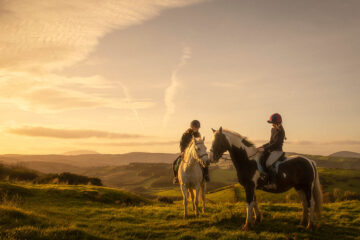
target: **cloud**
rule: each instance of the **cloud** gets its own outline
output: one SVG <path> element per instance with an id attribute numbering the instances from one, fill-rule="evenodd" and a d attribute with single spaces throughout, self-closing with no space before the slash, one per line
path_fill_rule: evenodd
<path id="1" fill-rule="evenodd" d="M 179 64 L 175 68 L 172 73 L 170 86 L 165 90 L 164 103 L 165 101 L 166 111 L 163 119 L 163 123 L 164 127 L 166 127 L 171 116 L 171 115 L 175 113 L 175 105 L 174 100 L 177 89 L 179 85 L 178 79 L 177 76 L 178 73 L 185 64 L 186 64 L 187 60 L 191 58 L 191 49 L 188 47 L 184 47 L 182 53 Z"/>
<path id="2" fill-rule="evenodd" d="M 44 0 L 31 1 L 15 0 L 8 1 L 0 0 L 0 27 L 1 31 L 0 40 L 3 44 L 0 48 L 0 68 L 15 71 L 29 71 L 40 72 L 58 69 L 71 65 L 86 58 L 96 46 L 103 36 L 113 30 L 125 28 L 132 25 L 141 23 L 160 14 L 161 11 L 170 8 L 181 7 L 200 2 L 200 0 L 141 0 L 137 1 L 129 0 L 104 0 L 100 2 L 96 0 L 80 0 L 72 1 Z"/>
<path id="3" fill-rule="evenodd" d="M 128 90 L 120 83 L 113 83 L 99 76 L 83 77 L 85 78 L 75 77 L 67 78 L 56 75 L 50 74 L 44 79 L 40 77 L 31 76 L 24 73 L 14 73 L 3 76 L 0 70 L 0 101 L 14 104 L 21 109 L 39 112 L 54 112 L 72 109 L 102 107 L 107 107 L 121 109 L 128 109 L 137 114 L 137 109 L 142 109 L 149 108 L 154 106 L 154 102 L 148 99 L 133 99 L 130 95 Z M 115 88 L 119 89 L 120 93 L 112 97 L 106 96 L 106 92 L 112 92 Z M 91 90 L 89 94 L 89 89 Z"/>
<path id="4" fill-rule="evenodd" d="M 39 127 L 25 126 L 18 128 L 9 128 L 5 130 L 5 132 L 18 135 L 33 137 L 44 137 L 64 139 L 71 139 L 94 138 L 117 139 L 127 139 L 142 138 L 147 137 L 143 135 L 119 133 L 103 131 L 94 130 L 64 129 L 58 129 L 43 127 Z"/>
<path id="5" fill-rule="evenodd" d="M 107 98 L 102 95 L 95 95 L 90 93 L 108 90 L 119 85 L 98 76 L 84 77 L 71 77 L 63 76 L 53 73 L 85 59 L 97 46 L 101 38 L 111 31 L 128 27 L 135 24 L 140 24 L 160 14 L 162 10 L 178 7 L 182 7 L 200 2 L 202 0 L 141 0 L 137 1 L 129 0 L 118 1 L 114 0 L 82 0 L 68 1 L 46 0 L 29 1 L 17 0 L 0 0 L 0 94 L 0 101 L 13 103 L 22 108 L 34 111 L 57 111 L 69 109 L 104 106 L 118 108 L 126 108 L 131 110 L 140 122 L 137 109 L 146 108 L 153 106 L 151 100 L 135 99 L 129 95 L 129 90 L 124 87 L 119 89 L 123 95 L 123 99 L 115 98 Z"/>

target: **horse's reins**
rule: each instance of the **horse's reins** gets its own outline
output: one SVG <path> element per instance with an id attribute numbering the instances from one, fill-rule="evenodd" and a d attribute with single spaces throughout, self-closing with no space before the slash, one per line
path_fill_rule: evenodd
<path id="1" fill-rule="evenodd" d="M 260 150 L 256 150 L 256 152 L 252 155 L 247 157 L 250 159 L 256 155 L 259 151 Z"/>
<path id="2" fill-rule="evenodd" d="M 195 158 L 201 165 L 202 163 L 201 164 L 200 162 L 202 162 L 203 162 L 202 157 L 206 156 L 208 154 L 206 153 L 205 153 L 200 156 L 198 154 L 195 148 L 196 156 L 196 158 Z M 183 159 L 184 164 L 185 163 L 188 163 L 190 161 L 185 161 L 185 159 Z M 194 142 L 195 146 L 199 144 L 200 143 L 195 143 Z"/>
<path id="3" fill-rule="evenodd" d="M 256 155 L 258 152 L 259 154 L 259 150 L 255 150 L 257 151 L 252 155 L 247 157 L 250 159 Z M 222 158 L 226 160 L 231 160 L 231 158 Z M 212 152 L 213 154 L 213 149 L 211 147 L 210 152 Z"/>

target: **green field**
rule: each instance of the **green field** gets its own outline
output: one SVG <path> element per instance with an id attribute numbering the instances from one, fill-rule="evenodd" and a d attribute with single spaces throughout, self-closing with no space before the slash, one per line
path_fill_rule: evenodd
<path id="1" fill-rule="evenodd" d="M 297 194 L 293 189 L 283 194 L 272 194 L 261 191 L 255 191 L 264 217 L 263 222 L 247 232 L 240 230 L 245 221 L 245 194 L 242 186 L 238 185 L 235 169 L 224 166 L 215 166 L 210 169 L 211 182 L 209 183 L 206 197 L 207 205 L 207 212 L 196 219 L 191 210 L 190 219 L 183 219 L 182 197 L 179 187 L 172 184 L 171 165 L 166 163 L 132 163 L 128 165 L 91 168 L 82 170 L 85 175 L 99 177 L 105 185 L 119 188 L 85 185 L 36 184 L 32 182 L 10 181 L 0 181 L 0 239 L 142 239 L 298 239 L 360 239 L 360 170 L 319 168 L 320 181 L 323 187 L 325 205 L 322 219 L 316 221 L 317 228 L 310 231 L 299 225 L 301 213 L 301 207 Z M 18 168 L 26 174 L 25 168 Z M 174 202 L 172 205 L 163 201 Z"/>
<path id="2" fill-rule="evenodd" d="M 301 211 L 299 203 L 264 203 L 260 204 L 264 217 L 263 222 L 251 231 L 246 232 L 242 231 L 241 227 L 245 220 L 245 202 L 235 202 L 234 186 L 228 187 L 207 195 L 208 203 L 208 212 L 197 218 L 182 219 L 182 212 L 183 208 L 181 202 L 166 204 L 146 199 L 124 191 L 103 187 L 88 186 L 50 185 L 35 185 L 23 183 L 13 183 L 1 182 L 0 187 L 2 194 L 0 209 L 0 225 L 1 239 L 359 239 L 360 225 L 360 201 L 347 201 L 325 204 L 322 219 L 319 223 L 317 230 L 309 231 L 298 225 Z M 233 203 L 227 200 L 232 197 Z"/>

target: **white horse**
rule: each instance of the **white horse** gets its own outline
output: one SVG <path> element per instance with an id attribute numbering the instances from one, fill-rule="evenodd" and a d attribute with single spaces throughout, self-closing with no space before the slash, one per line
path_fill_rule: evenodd
<path id="1" fill-rule="evenodd" d="M 205 211 L 205 200 L 206 182 L 203 177 L 203 173 L 202 166 L 205 166 L 210 163 L 209 157 L 204 144 L 205 138 L 194 138 L 194 136 L 192 140 L 185 151 L 184 158 L 181 162 L 178 172 L 180 187 L 182 191 L 183 196 L 184 212 L 184 218 L 187 218 L 187 204 L 188 194 L 190 193 L 192 199 L 193 209 L 197 217 L 199 214 L 198 205 L 200 196 L 203 204 L 203 214 Z"/>

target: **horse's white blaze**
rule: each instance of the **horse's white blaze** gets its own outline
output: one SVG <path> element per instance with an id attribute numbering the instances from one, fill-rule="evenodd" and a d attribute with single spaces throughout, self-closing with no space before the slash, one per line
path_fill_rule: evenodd
<path id="1" fill-rule="evenodd" d="M 283 177 L 286 178 L 287 177 L 286 173 L 283 173 Z"/>

